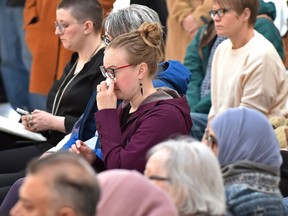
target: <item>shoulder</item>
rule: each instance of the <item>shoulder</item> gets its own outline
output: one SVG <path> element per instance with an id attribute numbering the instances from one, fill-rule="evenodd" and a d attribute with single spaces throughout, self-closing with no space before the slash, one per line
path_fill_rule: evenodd
<path id="1" fill-rule="evenodd" d="M 259 32 L 255 31 L 254 30 L 255 35 L 254 36 L 251 40 L 252 40 L 250 46 L 251 47 L 248 47 L 250 55 L 250 57 L 259 58 L 259 57 L 264 58 L 266 59 L 267 57 L 268 62 L 271 62 L 271 58 L 273 59 L 281 60 L 281 59 L 275 48 L 272 43 L 261 34 Z M 254 51 L 251 51 L 252 50 Z"/>
<path id="2" fill-rule="evenodd" d="M 88 71 L 90 71 L 91 75 L 94 75 L 101 74 L 100 70 L 100 66 L 104 65 L 103 64 L 104 52 L 105 49 L 103 48 L 99 50 L 90 60 L 90 61 L 87 62 L 86 69 L 84 66 L 83 70 L 84 69 Z M 94 72 L 97 71 L 96 73 Z"/>
<path id="3" fill-rule="evenodd" d="M 149 116 L 154 115 L 168 119 L 174 119 L 180 117 L 178 116 L 190 117 L 190 109 L 187 100 L 185 96 L 182 97 L 174 98 L 157 100 L 143 105 L 138 111 L 143 112 L 144 116 Z"/>
<path id="4" fill-rule="evenodd" d="M 269 40 L 265 38 L 262 34 L 255 30 L 254 31 L 254 37 L 250 40 L 253 40 L 253 43 L 252 44 L 256 46 L 259 46 L 261 44 L 263 45 L 260 47 L 259 48 L 263 47 L 261 48 L 265 49 L 268 47 L 265 47 L 267 44 L 269 49 L 271 47 L 273 47 L 273 46 Z M 265 45 L 264 47 L 263 44 L 265 44 Z"/>
<path id="5" fill-rule="evenodd" d="M 230 55 L 229 54 L 232 49 L 232 44 L 230 40 L 231 39 L 227 39 L 225 40 L 217 46 L 217 47 L 214 54 L 213 58 L 213 62 L 216 60 L 214 59 L 218 59 L 220 58 L 220 61 L 223 62 L 222 58 L 226 55 Z M 221 57 L 219 57 L 220 55 Z"/>

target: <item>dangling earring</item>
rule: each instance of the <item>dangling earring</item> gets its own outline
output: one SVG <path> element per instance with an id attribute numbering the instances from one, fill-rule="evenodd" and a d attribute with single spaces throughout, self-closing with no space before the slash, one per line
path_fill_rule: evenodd
<path id="1" fill-rule="evenodd" d="M 142 97 L 143 95 L 143 85 L 144 84 L 140 83 L 140 90 Z"/>

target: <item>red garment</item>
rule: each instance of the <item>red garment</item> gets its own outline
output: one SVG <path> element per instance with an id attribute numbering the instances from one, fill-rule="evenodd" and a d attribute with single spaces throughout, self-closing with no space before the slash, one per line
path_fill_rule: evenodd
<path id="1" fill-rule="evenodd" d="M 190 110 L 185 96 L 181 97 L 173 90 L 168 90 L 160 90 L 146 98 L 134 113 L 129 117 L 127 122 L 121 127 L 120 127 L 126 108 L 130 109 L 130 104 L 125 105 L 125 101 L 120 105 L 118 109 L 103 109 L 95 113 L 96 125 L 100 138 L 100 142 L 106 168 L 107 169 L 121 168 L 125 169 L 138 170 L 139 172 L 143 172 L 145 167 L 147 151 L 153 146 L 169 138 L 170 136 L 178 134 L 189 134 L 192 126 L 192 121 L 190 115 Z"/>

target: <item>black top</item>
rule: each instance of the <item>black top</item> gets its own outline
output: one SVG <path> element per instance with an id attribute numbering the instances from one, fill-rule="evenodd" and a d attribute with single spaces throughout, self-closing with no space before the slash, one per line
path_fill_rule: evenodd
<path id="1" fill-rule="evenodd" d="M 85 110 L 85 108 L 93 92 L 98 84 L 105 79 L 102 74 L 99 68 L 103 64 L 104 48 L 102 48 L 92 57 L 90 61 L 85 64 L 83 68 L 76 76 L 67 87 L 63 94 L 62 99 L 60 100 L 59 107 L 55 115 L 65 117 L 65 128 L 67 133 L 70 133 L 74 124 L 82 114 Z M 54 99 L 56 95 L 59 88 L 71 70 L 78 58 L 78 53 L 73 53 L 71 60 L 65 67 L 64 72 L 62 76 L 59 80 L 55 81 L 53 85 L 48 94 L 47 99 L 46 107 L 48 112 L 52 113 Z M 48 141 L 53 142 L 56 144 L 67 134 L 55 131 L 49 131 L 49 133 L 44 133 L 44 136 L 46 136 Z M 74 76 L 72 70 L 72 74 L 67 78 L 66 83 L 70 81 Z M 59 98 L 58 96 L 55 104 L 59 103 Z M 63 85 L 62 90 L 67 85 Z"/>

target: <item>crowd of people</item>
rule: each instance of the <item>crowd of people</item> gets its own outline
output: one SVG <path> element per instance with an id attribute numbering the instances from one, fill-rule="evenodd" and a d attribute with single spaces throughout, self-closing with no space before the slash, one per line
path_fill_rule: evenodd
<path id="1" fill-rule="evenodd" d="M 21 215 L 106 216 L 120 214 L 131 216 L 166 216 L 283 215 L 288 214 L 288 200 L 283 198 L 288 192 L 285 188 L 286 158 L 285 149 L 280 149 L 280 143 L 268 118 L 287 113 L 288 78 L 284 61 L 286 55 L 282 40 L 283 33 L 274 21 L 278 17 L 276 3 L 259 0 L 209 0 L 202 1 L 180 0 L 164 2 L 165 8 L 147 1 L 126 1 L 121 6 L 120 1 L 99 0 L 54 0 L 55 8 L 49 6 L 49 10 L 44 10 L 46 1 L 28 0 L 16 1 L 8 0 L 5 6 L 20 9 L 20 20 L 24 21 L 20 45 L 27 44 L 26 51 L 22 48 L 30 57 L 28 71 L 31 95 L 27 92 L 27 101 L 13 106 L 27 108 L 30 112 L 21 116 L 21 122 L 26 130 L 41 133 L 48 140 L 44 142 L 25 141 L 25 146 L 19 146 L 15 138 L 3 137 L 2 142 L 6 147 L 0 151 L 0 214 Z M 1 73 L 6 68 L 4 52 L 0 52 Z M 30 106 L 32 100 L 39 102 L 45 100 L 46 106 Z M 40 33 L 45 34 L 45 26 L 49 26 L 46 37 L 38 38 Z M 44 15 L 53 10 L 55 18 Z M 45 47 L 42 40 L 49 40 Z M 19 61 L 23 68 L 26 62 Z"/>

